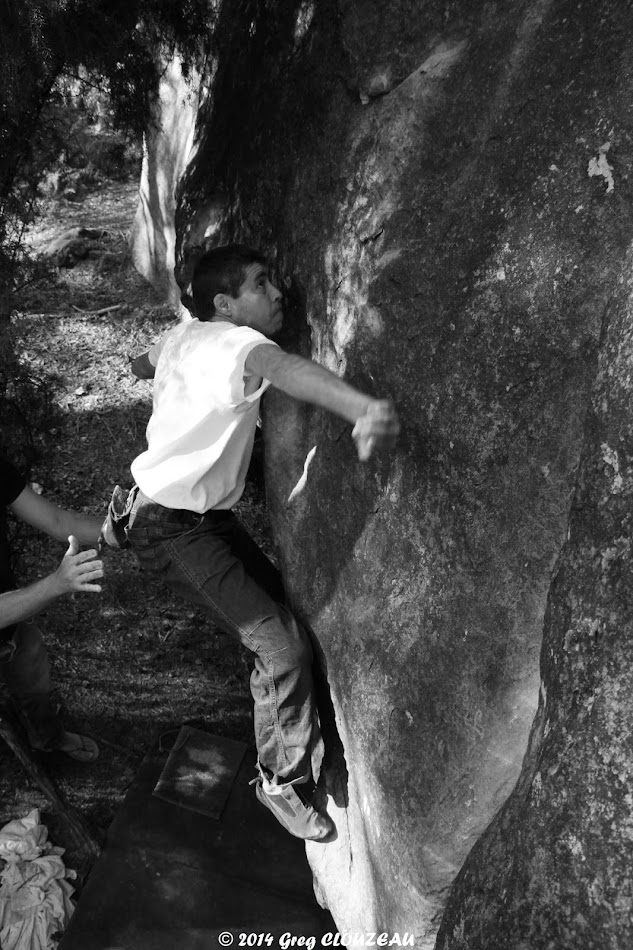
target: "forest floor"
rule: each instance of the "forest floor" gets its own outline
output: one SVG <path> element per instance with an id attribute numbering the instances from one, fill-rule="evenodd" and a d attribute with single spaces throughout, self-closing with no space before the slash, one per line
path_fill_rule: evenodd
<path id="1" fill-rule="evenodd" d="M 213 629 L 207 617 L 142 575 L 132 553 L 107 551 L 104 556 L 105 577 L 102 594 L 65 596 L 40 617 L 52 664 L 56 694 L 66 726 L 94 737 L 100 747 L 100 758 L 92 766 L 54 759 L 45 765 L 54 780 L 101 840 L 148 750 L 157 739 L 186 723 L 253 744 L 248 656 L 225 635 Z M 46 497 L 61 506 L 104 516 L 114 485 L 131 486 L 130 463 L 145 446 L 145 430 L 151 409 L 151 383 L 134 381 L 126 356 L 142 352 L 177 320 L 172 310 L 156 299 L 150 286 L 133 270 L 127 242 L 137 203 L 136 184 L 108 182 L 81 202 L 48 198 L 29 239 L 35 252 L 41 252 L 52 239 L 73 226 L 105 228 L 99 252 L 70 269 L 53 268 L 47 280 L 29 288 L 15 322 L 24 366 L 54 391 L 53 416 L 39 446 L 41 459 L 30 476 Z M 40 791 L 30 783 L 7 747 L 0 745 L 0 825 L 39 807 L 53 843 L 66 847 L 62 830 Z M 66 547 L 20 524 L 14 528 L 19 581 L 27 582 L 55 570 Z M 237 512 L 260 544 L 271 553 L 261 482 L 251 478 Z"/>

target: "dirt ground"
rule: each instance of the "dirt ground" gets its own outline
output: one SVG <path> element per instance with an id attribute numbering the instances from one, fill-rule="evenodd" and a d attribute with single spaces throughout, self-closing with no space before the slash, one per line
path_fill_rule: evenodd
<path id="1" fill-rule="evenodd" d="M 214 629 L 206 617 L 141 575 L 132 553 L 106 552 L 103 594 L 65 597 L 40 616 L 52 663 L 56 692 L 67 727 L 92 735 L 100 745 L 100 759 L 92 765 L 52 761 L 45 766 L 72 805 L 82 813 L 97 836 L 102 838 L 143 757 L 156 738 L 187 723 L 252 744 L 252 727 L 248 656 L 225 635 Z M 140 353 L 176 321 L 173 312 L 154 297 L 151 288 L 132 268 L 126 244 L 136 205 L 136 184 L 107 183 L 80 203 L 47 199 L 43 216 L 29 238 L 38 252 L 65 229 L 79 225 L 107 229 L 94 256 L 71 269 L 56 269 L 49 280 L 30 289 L 24 298 L 24 310 L 15 318 L 24 362 L 55 387 L 55 418 L 40 447 L 42 459 L 31 476 L 46 496 L 62 506 L 101 515 L 105 512 L 114 484 L 131 485 L 130 462 L 145 446 L 145 429 L 151 409 L 151 383 L 134 381 L 128 367 L 128 354 Z M 53 843 L 64 846 L 63 832 L 38 788 L 32 786 L 6 746 L 0 744 L 0 824 L 40 806 Z M 64 552 L 64 546 L 19 525 L 16 538 L 20 582 L 28 582 L 55 569 Z M 261 483 L 251 478 L 237 513 L 269 554 L 270 545 Z"/>

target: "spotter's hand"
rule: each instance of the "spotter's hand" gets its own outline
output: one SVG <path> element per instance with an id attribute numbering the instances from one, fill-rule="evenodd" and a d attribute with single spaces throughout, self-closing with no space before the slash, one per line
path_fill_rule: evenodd
<path id="1" fill-rule="evenodd" d="M 393 404 L 390 400 L 374 400 L 369 406 L 365 414 L 357 419 L 352 432 L 352 437 L 356 443 L 359 460 L 364 461 L 369 459 L 375 450 L 388 450 L 393 448 L 400 431 L 400 424 L 397 413 Z"/>
<path id="2" fill-rule="evenodd" d="M 101 592 L 101 586 L 93 582 L 103 576 L 103 563 L 99 560 L 95 560 L 97 556 L 97 551 L 93 549 L 81 552 L 77 538 L 71 535 L 69 539 L 69 546 L 63 559 L 54 575 L 60 594 L 75 592 Z"/>

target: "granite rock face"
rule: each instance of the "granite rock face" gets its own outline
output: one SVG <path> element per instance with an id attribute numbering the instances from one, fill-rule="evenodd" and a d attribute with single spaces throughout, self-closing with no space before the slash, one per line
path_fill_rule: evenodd
<path id="1" fill-rule="evenodd" d="M 393 455 L 358 463 L 345 423 L 271 390 L 264 404 L 267 489 L 273 526 L 293 607 L 313 632 L 319 660 L 319 690 L 327 746 L 320 783 L 339 832 L 335 842 L 307 846 L 317 892 L 342 930 L 415 933 L 417 947 L 432 947 L 448 900 L 439 947 L 626 946 L 621 916 L 631 912 L 624 857 L 630 855 L 631 801 L 626 787 L 633 751 L 624 740 L 631 707 L 627 643 L 630 627 L 630 364 L 629 248 L 633 234 L 631 193 L 633 12 L 620 2 L 414 0 L 320 0 L 238 0 L 220 5 L 192 142 L 170 143 L 181 165 L 176 212 L 176 277 L 184 290 L 200 248 L 232 239 L 258 244 L 269 253 L 288 300 L 282 344 L 317 360 L 370 393 L 395 399 L 404 428 Z M 611 942 L 585 939 L 602 928 Z"/>
<path id="2" fill-rule="evenodd" d="M 629 253 L 622 267 L 623 283 L 611 299 L 604 320 L 598 370 L 586 423 L 582 466 L 572 506 L 568 535 L 548 598 L 541 661 L 540 701 L 521 775 L 512 795 L 472 851 L 452 891 L 437 944 L 443 950 L 484 950 L 492 945 L 514 948 L 541 947 L 627 948 L 633 944 L 633 895 L 630 870 L 633 850 L 633 803 L 631 789 L 631 716 L 633 689 L 633 562 L 631 556 L 633 520 L 633 417 L 631 411 L 631 367 L 633 363 L 633 259 Z"/>

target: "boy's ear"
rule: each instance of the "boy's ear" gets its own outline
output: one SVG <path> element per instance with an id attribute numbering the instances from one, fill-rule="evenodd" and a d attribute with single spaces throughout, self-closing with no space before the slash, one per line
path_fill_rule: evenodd
<path id="1" fill-rule="evenodd" d="M 225 315 L 230 315 L 231 311 L 231 307 L 229 299 L 225 293 L 219 293 L 214 296 L 213 301 L 215 312 Z"/>

